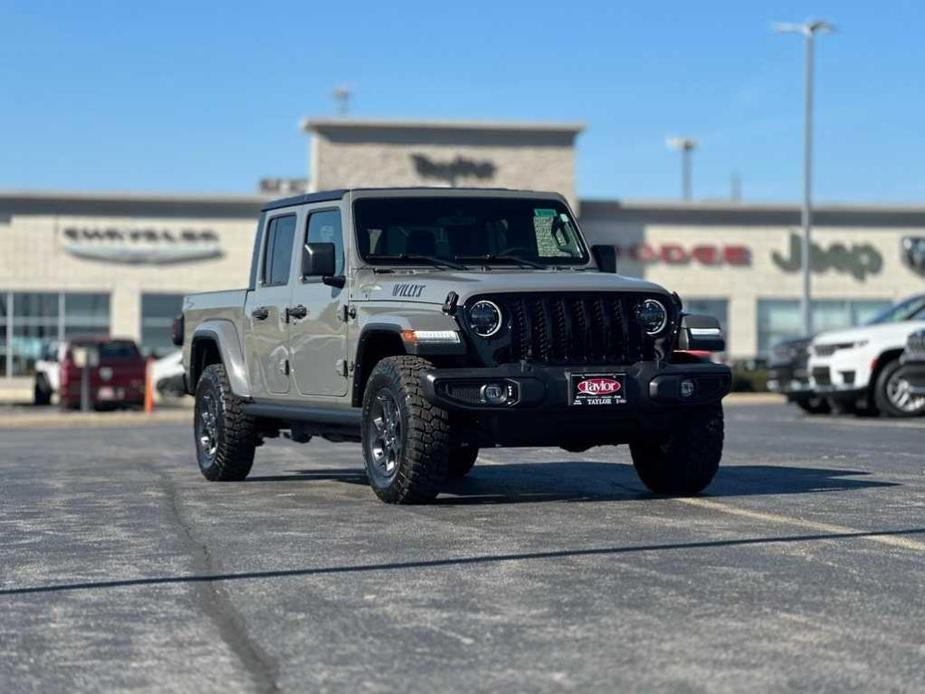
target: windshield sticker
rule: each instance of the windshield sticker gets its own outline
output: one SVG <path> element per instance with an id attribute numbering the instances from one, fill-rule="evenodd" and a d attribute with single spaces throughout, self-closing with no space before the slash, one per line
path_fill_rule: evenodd
<path id="1" fill-rule="evenodd" d="M 556 217 L 556 212 L 554 209 L 542 208 L 535 208 L 534 211 L 534 217 Z"/>

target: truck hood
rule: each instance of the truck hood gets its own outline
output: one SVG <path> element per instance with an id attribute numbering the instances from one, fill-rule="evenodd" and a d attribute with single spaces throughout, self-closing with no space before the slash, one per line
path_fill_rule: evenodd
<path id="1" fill-rule="evenodd" d="M 539 292 L 596 291 L 667 293 L 665 289 L 651 282 L 609 273 L 579 271 L 541 270 L 514 270 L 505 268 L 486 271 L 417 271 L 386 273 L 361 272 L 357 278 L 353 299 L 360 301 L 390 301 L 443 304 L 449 292 L 456 292 L 461 303 L 474 295 L 490 293 L 515 292 L 533 293 Z"/>
<path id="2" fill-rule="evenodd" d="M 857 327 L 849 329 L 834 331 L 829 331 L 818 334 L 813 341 L 813 345 L 845 344 L 866 341 L 873 343 L 883 348 L 900 348 L 904 346 L 909 335 L 917 330 L 925 328 L 925 321 L 906 321 L 904 322 L 888 323 Z"/>

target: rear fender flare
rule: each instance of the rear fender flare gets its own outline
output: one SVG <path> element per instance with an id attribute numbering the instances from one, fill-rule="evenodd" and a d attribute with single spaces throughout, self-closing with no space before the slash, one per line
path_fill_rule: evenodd
<path id="1" fill-rule="evenodd" d="M 193 354 L 196 354 L 196 342 L 205 340 L 213 342 L 217 347 L 230 382 L 232 393 L 241 398 L 251 398 L 251 391 L 247 375 L 246 364 L 241 346 L 240 338 L 233 323 L 227 320 L 212 320 L 201 323 L 195 330 L 191 339 Z M 195 359 L 191 358 L 189 368 L 190 388 L 194 389 L 200 375 L 196 370 L 199 368 Z"/>

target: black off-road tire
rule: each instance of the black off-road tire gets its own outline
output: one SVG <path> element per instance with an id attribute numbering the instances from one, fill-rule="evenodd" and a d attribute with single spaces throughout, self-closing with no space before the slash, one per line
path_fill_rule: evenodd
<path id="1" fill-rule="evenodd" d="M 255 418 L 246 414 L 243 410 L 242 403 L 232 392 L 225 368 L 222 364 L 211 364 L 204 370 L 197 384 L 195 397 L 194 438 L 199 466 L 204 477 L 211 481 L 239 481 L 246 478 L 252 467 L 257 439 Z M 214 418 L 213 428 L 209 431 L 208 420 Z"/>
<path id="2" fill-rule="evenodd" d="M 657 494 L 684 496 L 696 495 L 708 486 L 716 474 L 722 454 L 724 435 L 724 422 L 722 405 L 718 403 L 678 413 L 662 440 L 640 439 L 630 444 L 633 463 L 638 475 L 648 489 Z"/>
<path id="3" fill-rule="evenodd" d="M 797 400 L 795 402 L 804 412 L 815 415 L 818 414 L 827 414 L 831 413 L 832 409 L 831 405 L 826 398 L 814 396 L 810 398 Z"/>
<path id="4" fill-rule="evenodd" d="M 40 373 L 36 376 L 34 388 L 34 404 L 40 406 L 49 405 L 51 402 L 52 394 L 52 390 L 45 375 Z"/>
<path id="5" fill-rule="evenodd" d="M 873 387 L 873 403 L 877 411 L 882 415 L 887 417 L 900 418 L 919 416 L 925 414 L 925 408 L 915 405 L 918 399 L 913 396 L 909 409 L 903 409 L 895 403 L 888 393 L 888 389 L 891 380 L 895 377 L 902 379 L 904 366 L 898 359 L 894 359 L 880 369 Z"/>
<path id="6" fill-rule="evenodd" d="M 395 356 L 386 358 L 377 363 L 371 373 L 365 388 L 363 404 L 362 445 L 367 472 L 371 487 L 379 498 L 387 503 L 402 504 L 427 503 L 436 497 L 447 476 L 452 433 L 448 413 L 425 400 L 422 394 L 419 377 L 422 371 L 432 366 L 427 360 L 412 356 Z M 385 409 L 394 406 L 395 410 L 389 419 L 394 423 L 394 445 L 384 445 Z"/>
<path id="7" fill-rule="evenodd" d="M 466 476 L 470 472 L 474 465 L 479 454 L 479 448 L 472 446 L 465 447 L 453 447 L 449 454 L 448 463 L 448 473 L 447 475 L 449 479 L 460 479 Z"/>

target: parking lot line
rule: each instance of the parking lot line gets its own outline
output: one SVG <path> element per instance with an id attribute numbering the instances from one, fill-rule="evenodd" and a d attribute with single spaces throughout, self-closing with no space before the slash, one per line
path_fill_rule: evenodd
<path id="1" fill-rule="evenodd" d="M 783 515 L 749 510 L 704 498 L 691 497 L 687 498 L 675 498 L 674 501 L 723 513 L 771 523 L 789 525 L 830 534 L 854 536 L 889 546 L 925 553 L 925 543 L 911 539 L 897 536 L 889 531 L 882 534 L 872 531 L 865 531 L 846 526 L 824 523 Z M 504 462 L 481 455 L 478 460 L 479 464 L 498 465 Z"/>
<path id="2" fill-rule="evenodd" d="M 676 498 L 678 502 L 723 513 L 771 523 L 790 525 L 827 533 L 859 535 L 860 539 L 873 541 L 886 545 L 925 553 L 925 543 L 907 538 L 899 537 L 895 535 L 864 531 L 846 526 L 824 523 L 778 514 L 748 510 L 727 504 L 703 498 Z"/>

